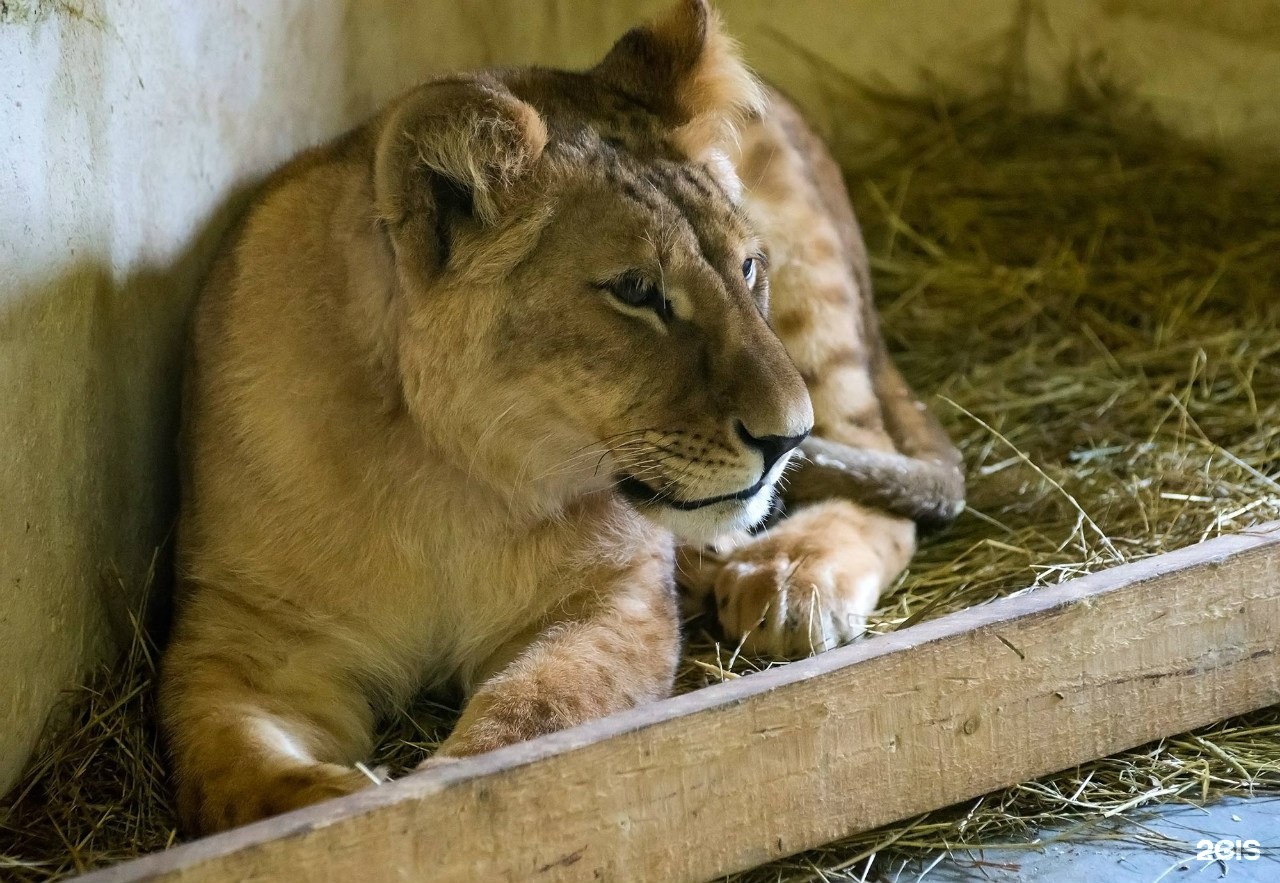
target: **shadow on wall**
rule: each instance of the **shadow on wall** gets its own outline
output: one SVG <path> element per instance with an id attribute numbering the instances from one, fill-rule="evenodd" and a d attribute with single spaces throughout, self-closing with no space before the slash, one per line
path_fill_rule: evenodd
<path id="1" fill-rule="evenodd" d="M 0 573 L 12 581 L 0 591 L 0 668 L 9 680 L 12 702 L 5 724 L 17 745 L 33 745 L 43 726 L 48 698 L 77 682 L 83 665 L 113 656 L 132 636 L 131 616 L 141 611 L 157 636 L 167 630 L 171 577 L 170 546 L 179 496 L 175 458 L 187 310 L 215 246 L 246 199 L 239 193 L 226 200 L 175 261 L 164 267 L 143 267 L 116 281 L 103 263 L 78 259 L 43 284 L 4 294 L 7 306 L 0 308 L 0 398 L 7 412 L 0 425 L 0 485 L 7 500 L 0 514 L 8 538 L 0 544 Z"/>
<path id="2" fill-rule="evenodd" d="M 279 4 L 146 4 L 146 8 L 90 0 L 73 5 L 51 0 L 22 4 L 0 1 L 0 387 L 0 672 L 0 792 L 16 777 L 60 692 L 81 681 L 86 667 L 113 658 L 139 606 L 156 549 L 171 535 L 177 501 L 175 442 L 186 315 L 217 243 L 246 200 L 247 187 L 291 154 L 338 132 L 347 125 L 344 16 L 356 0 L 287 0 Z M 151 621 L 163 635 L 171 581 L 168 561 L 158 561 Z M 381 26 L 395 28 L 389 11 Z"/>

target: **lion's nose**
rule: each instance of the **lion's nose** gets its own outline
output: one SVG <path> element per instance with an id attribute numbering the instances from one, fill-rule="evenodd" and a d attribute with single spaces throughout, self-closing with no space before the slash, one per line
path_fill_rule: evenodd
<path id="1" fill-rule="evenodd" d="M 736 430 L 739 437 L 747 446 L 754 449 L 760 453 L 763 459 L 763 472 L 767 474 L 780 458 L 800 444 L 809 434 L 808 430 L 798 435 L 786 436 L 777 435 L 755 436 L 751 434 L 743 422 L 739 420 L 736 424 Z"/>

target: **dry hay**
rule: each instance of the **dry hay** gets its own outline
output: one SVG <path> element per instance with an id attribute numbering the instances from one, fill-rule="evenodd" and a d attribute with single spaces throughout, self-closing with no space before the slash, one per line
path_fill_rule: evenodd
<path id="1" fill-rule="evenodd" d="M 1077 102 L 1068 114 L 1036 114 L 1000 98 L 946 102 L 880 97 L 871 102 L 889 132 L 876 149 L 849 163 L 851 188 L 865 226 L 886 332 L 905 372 L 921 390 L 938 392 L 934 406 L 965 453 L 970 475 L 970 509 L 951 530 L 929 539 L 871 623 L 876 633 L 1280 517 L 1280 174 L 1241 171 L 1169 134 L 1121 101 Z M 1155 800 L 1206 801 L 1223 794 L 1280 790 L 1280 709 L 1270 709 L 1109 758 L 748 872 L 735 880 L 875 879 L 913 856 L 995 843 L 1036 846 L 1041 827 L 1055 827 L 1057 838 L 1112 836 L 1098 826 Z M 153 648 L 140 636 L 126 662 L 75 696 L 76 728 L 37 759 L 0 819 L 0 875 L 17 880 L 45 880 L 164 847 L 176 838 L 150 709 Z M 446 734 L 452 709 L 424 704 L 391 722 L 374 761 L 403 771 Z M 704 620 L 695 620 L 679 686 L 685 691 L 776 663 L 742 658 Z M 1186 848 L 1153 837 L 1150 841 L 1185 856 Z"/>

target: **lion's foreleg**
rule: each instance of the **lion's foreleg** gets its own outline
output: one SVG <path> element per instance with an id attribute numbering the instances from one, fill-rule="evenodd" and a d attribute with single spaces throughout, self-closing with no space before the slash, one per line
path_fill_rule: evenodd
<path id="1" fill-rule="evenodd" d="M 668 556 L 630 573 L 623 584 L 587 594 L 578 610 L 548 625 L 522 646 L 500 648 L 496 657 L 510 660 L 480 684 L 467 705 L 455 729 L 428 765 L 442 760 L 481 753 L 572 726 L 670 695 L 679 651 L 679 624 Z"/>

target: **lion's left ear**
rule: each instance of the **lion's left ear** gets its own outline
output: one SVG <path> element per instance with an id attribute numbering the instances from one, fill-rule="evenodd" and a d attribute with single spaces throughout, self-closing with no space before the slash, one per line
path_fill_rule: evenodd
<path id="1" fill-rule="evenodd" d="M 672 139 L 689 158 L 700 159 L 731 140 L 738 124 L 751 115 L 763 111 L 764 91 L 739 58 L 734 42 L 724 31 L 718 16 L 704 0 L 678 0 L 678 4 L 653 23 L 631 30 L 619 40 L 592 74 L 650 109 L 673 128 Z"/>

